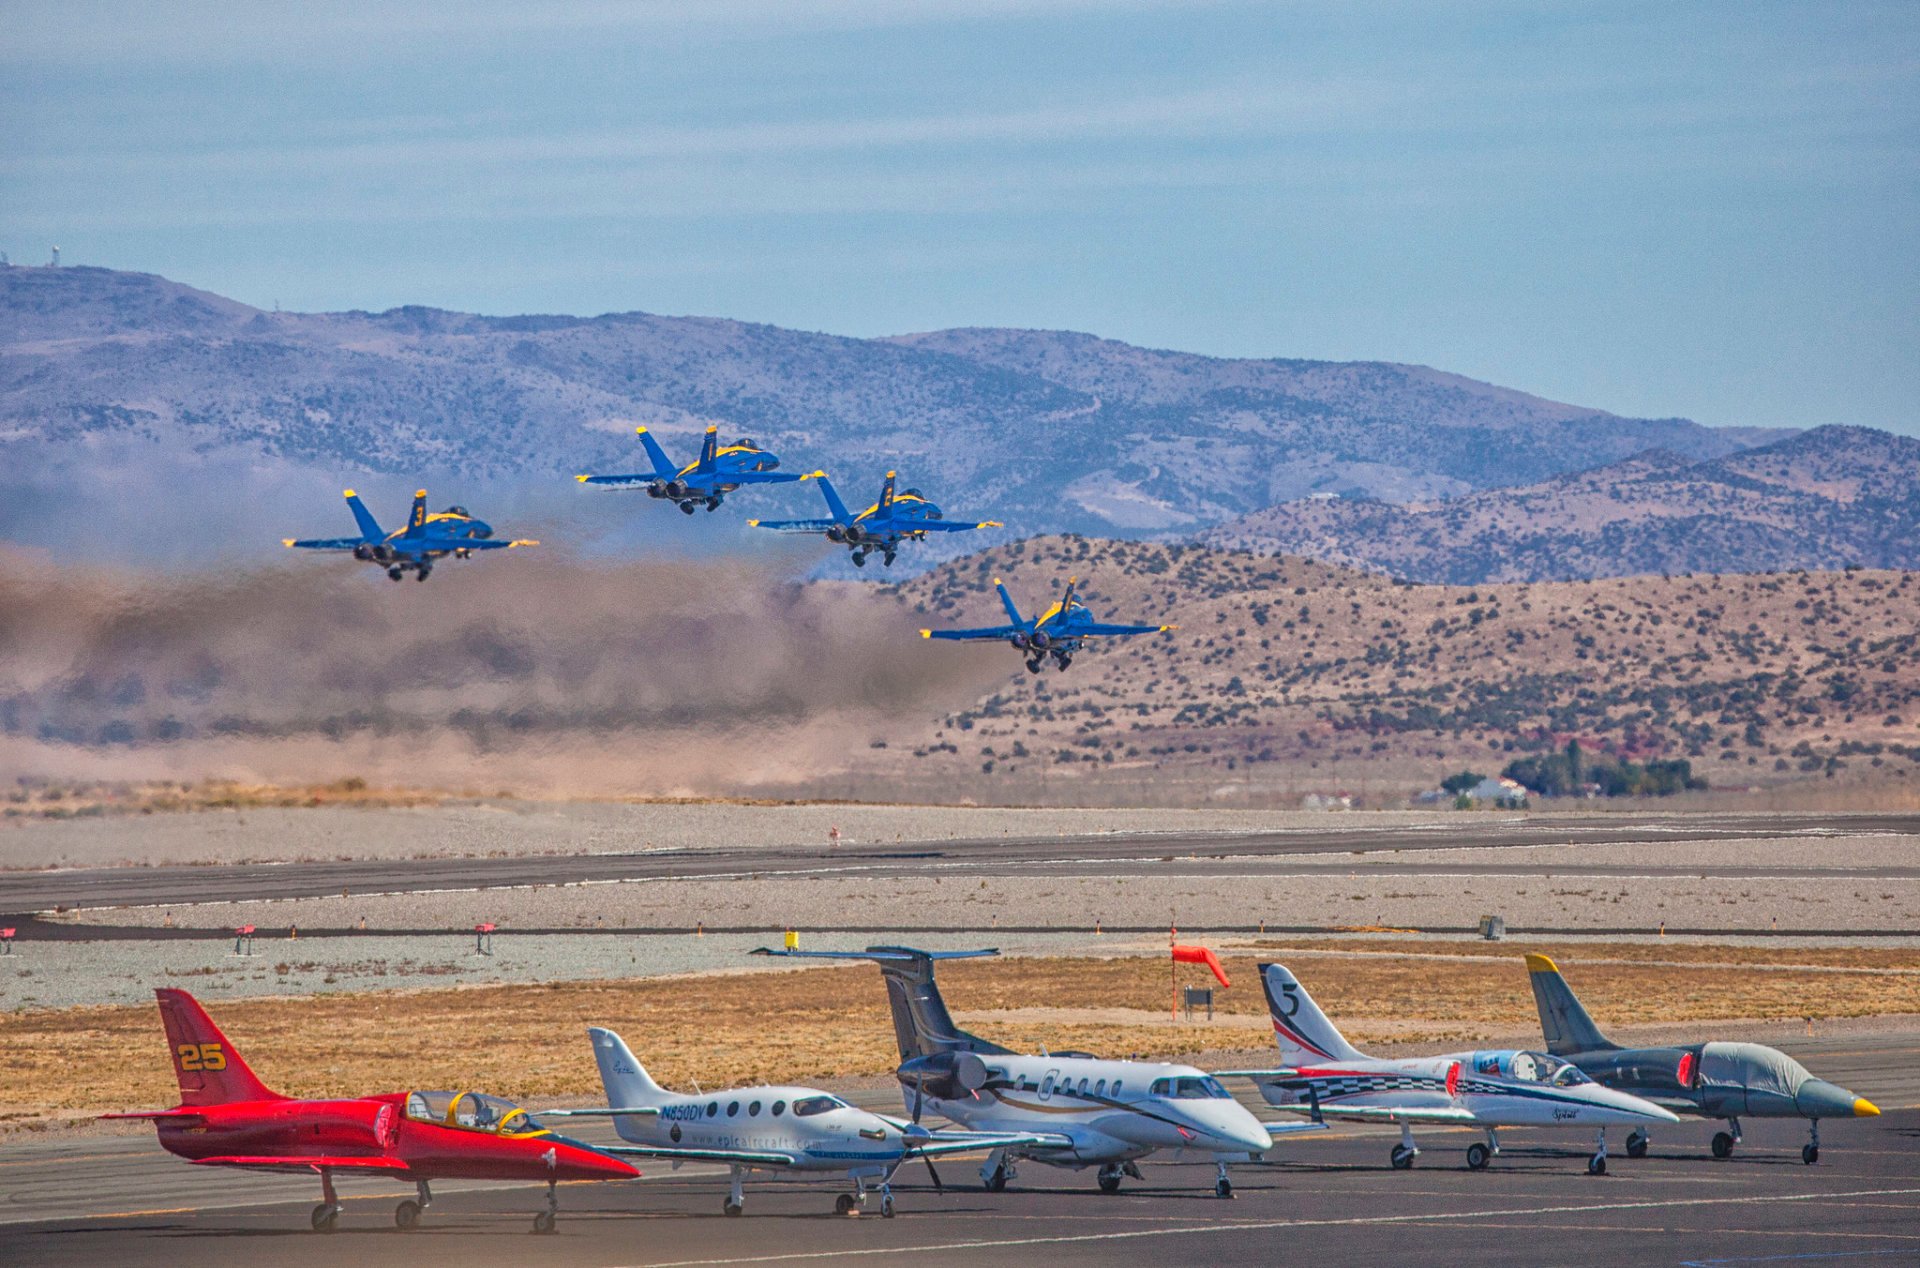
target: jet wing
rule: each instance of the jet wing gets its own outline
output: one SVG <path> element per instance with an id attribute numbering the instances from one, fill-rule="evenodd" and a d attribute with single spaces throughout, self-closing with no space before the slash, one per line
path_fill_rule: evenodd
<path id="1" fill-rule="evenodd" d="M 1005 527 L 1003 523 L 997 521 L 961 522 L 941 520 L 915 520 L 902 525 L 902 527 L 914 531 L 932 531 L 949 532 L 972 531 L 977 529 Z"/>
<path id="2" fill-rule="evenodd" d="M 937 630 L 921 629 L 922 638 L 943 640 L 966 641 L 1001 641 L 1024 631 L 1019 627 L 1008 625 L 994 627 L 984 627 L 968 629 Z"/>
<path id="3" fill-rule="evenodd" d="M 1095 623 L 1071 632 L 1077 634 L 1104 636 L 1125 636 L 1166 632 L 1178 628 L 1172 625 L 1130 625 Z"/>
<path id="4" fill-rule="evenodd" d="M 605 488 L 645 488 L 662 477 L 649 473 L 598 475 L 576 475 L 576 480 L 580 483 Z"/>
<path id="5" fill-rule="evenodd" d="M 657 1105 L 637 1107 L 561 1109 L 548 1109 L 529 1112 L 530 1116 L 537 1120 L 553 1117 L 621 1117 L 656 1116 L 662 1111 Z"/>
<path id="6" fill-rule="evenodd" d="M 837 521 L 830 519 L 808 519 L 804 520 L 747 520 L 749 526 L 780 532 L 799 533 L 821 533 L 837 526 Z"/>
<path id="7" fill-rule="evenodd" d="M 506 541 L 487 539 L 461 539 L 447 539 L 444 545 L 445 549 L 485 550 L 537 546 L 540 542 L 534 539 L 518 539 Z M 438 543 L 434 548 L 440 548 Z"/>
<path id="8" fill-rule="evenodd" d="M 1453 1107 L 1415 1107 L 1359 1106 L 1333 1104 L 1322 1101 L 1316 1106 L 1310 1103 L 1297 1106 L 1274 1107 L 1303 1114 L 1316 1114 L 1321 1117 L 1350 1119 L 1360 1121 L 1469 1124 L 1479 1122 L 1477 1116 L 1467 1109 Z"/>
<path id="9" fill-rule="evenodd" d="M 926 1142 L 910 1145 L 909 1153 L 916 1158 L 940 1157 L 954 1154 L 1006 1148 L 1021 1149 L 1072 1149 L 1074 1145 L 1070 1137 L 1055 1133 L 943 1132 L 935 1132 Z"/>
<path id="10" fill-rule="evenodd" d="M 594 1147 L 601 1152 L 617 1155 L 629 1155 L 657 1158 L 680 1162 L 707 1162 L 768 1167 L 783 1167 L 796 1165 L 798 1158 L 794 1154 L 782 1152 L 687 1148 L 667 1146 L 608 1145 Z"/>
<path id="11" fill-rule="evenodd" d="M 741 484 L 765 484 L 795 482 L 804 478 L 802 474 L 779 472 L 742 472 L 728 475 L 725 478 L 728 483 Z"/>
<path id="12" fill-rule="evenodd" d="M 1242 1077 L 1257 1080 L 1269 1080 L 1295 1076 L 1298 1072 L 1296 1068 L 1287 1067 L 1276 1068 L 1227 1070 L 1211 1071 L 1215 1078 Z"/>
<path id="13" fill-rule="evenodd" d="M 303 1156 L 232 1155 L 190 1159 L 195 1165 L 218 1166 L 280 1172 L 312 1172 L 331 1170 L 402 1174 L 411 1170 L 407 1163 L 395 1158 L 387 1157 L 311 1155 Z"/>
<path id="14" fill-rule="evenodd" d="M 344 537 L 329 539 L 283 539 L 283 545 L 289 548 L 323 550 L 349 551 L 364 544 L 366 539 L 362 537 Z"/>
<path id="15" fill-rule="evenodd" d="M 1273 1137 L 1327 1130 L 1327 1125 L 1323 1122 L 1317 1120 L 1311 1121 L 1265 1122 L 1261 1124 Z"/>

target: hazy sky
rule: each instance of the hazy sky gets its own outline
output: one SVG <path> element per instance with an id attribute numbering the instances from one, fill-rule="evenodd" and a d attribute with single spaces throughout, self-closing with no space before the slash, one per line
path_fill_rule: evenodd
<path id="1" fill-rule="evenodd" d="M 488 312 L 641 310 L 724 315 L 855 335 L 977 324 L 1062 327 L 1213 354 L 1412 360 L 1623 413 L 1769 426 L 1856 422 L 1920 433 L 1920 3 L 1478 3 L 1172 4 L 1055 0 L 614 3 L 278 4 L 6 3 L 0 15 L 0 249 L 35 264 L 58 242 L 67 261 L 157 272 L 263 306 L 376 309 L 412 302 Z"/>

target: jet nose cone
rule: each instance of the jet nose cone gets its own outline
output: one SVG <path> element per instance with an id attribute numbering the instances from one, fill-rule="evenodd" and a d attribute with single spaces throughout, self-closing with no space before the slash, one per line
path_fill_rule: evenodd
<path id="1" fill-rule="evenodd" d="M 1853 1092 L 1818 1078 L 1806 1080 L 1795 1092 L 1794 1101 L 1799 1113 L 1810 1118 L 1836 1118 L 1862 1116 L 1878 1116 L 1879 1110 L 1872 1103 L 1856 1096 Z"/>
<path id="2" fill-rule="evenodd" d="M 616 1180 L 637 1178 L 641 1173 L 629 1163 L 579 1142 L 559 1141 L 554 1146 L 556 1156 L 554 1170 L 557 1178 L 587 1180 Z"/>
<path id="3" fill-rule="evenodd" d="M 1591 1089 L 1595 1103 L 1604 1109 L 1614 1111 L 1619 1117 L 1618 1121 L 1655 1121 L 1676 1123 L 1680 1121 L 1676 1114 L 1654 1103 L 1632 1095 L 1612 1089 L 1595 1087 Z"/>
<path id="4" fill-rule="evenodd" d="M 1270 1132 L 1249 1114 L 1243 1113 L 1243 1121 L 1228 1121 L 1215 1128 L 1212 1134 L 1228 1145 L 1227 1152 L 1263 1153 L 1273 1148 L 1273 1139 Z"/>

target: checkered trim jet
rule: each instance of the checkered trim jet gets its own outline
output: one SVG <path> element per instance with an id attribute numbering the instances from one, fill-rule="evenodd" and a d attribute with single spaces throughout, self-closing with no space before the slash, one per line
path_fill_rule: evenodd
<path id="1" fill-rule="evenodd" d="M 359 536 L 328 539 L 283 539 L 283 546 L 296 549 L 351 552 L 355 559 L 383 567 L 392 581 L 399 582 L 407 571 L 415 571 L 417 581 L 426 582 L 436 561 L 450 555 L 460 559 L 470 558 L 472 552 L 533 546 L 540 544 L 532 539 L 494 540 L 492 526 L 473 517 L 463 506 L 450 506 L 440 513 L 426 511 L 426 489 L 417 490 L 406 528 L 390 533 L 384 531 L 351 488 L 343 494 L 361 532 Z"/>
<path id="2" fill-rule="evenodd" d="M 1742 1137 L 1740 1117 L 1806 1118 L 1810 1123 L 1810 1138 L 1801 1151 L 1804 1164 L 1813 1165 L 1819 1158 L 1819 1123 L 1822 1118 L 1873 1117 L 1880 1112 L 1874 1104 L 1846 1089 L 1816 1077 L 1785 1053 L 1759 1044 L 1709 1042 L 1677 1047 L 1623 1048 L 1609 1041 L 1599 1030 L 1550 958 L 1528 953 L 1526 961 L 1549 1054 L 1571 1062 L 1602 1085 L 1634 1094 L 1681 1113 L 1725 1120 L 1729 1129 L 1714 1136 L 1711 1149 L 1715 1158 L 1729 1158 Z M 1629 1157 L 1639 1158 L 1647 1153 L 1651 1137 L 1640 1127 L 1626 1140 Z"/>
<path id="3" fill-rule="evenodd" d="M 744 1175 L 750 1171 L 842 1174 L 852 1182 L 854 1191 L 838 1194 L 835 1213 L 846 1216 L 865 1209 L 871 1187 L 880 1194 L 880 1215 L 891 1219 L 895 1213 L 891 1182 L 900 1167 L 911 1161 L 925 1162 L 937 1188 L 941 1184 L 931 1160 L 950 1154 L 1032 1145 L 1041 1139 L 1029 1133 L 936 1131 L 857 1108 L 829 1093 L 804 1086 L 752 1086 L 691 1095 L 677 1094 L 658 1086 L 615 1031 L 595 1027 L 588 1032 L 608 1100 L 608 1109 L 540 1110 L 540 1119 L 587 1116 L 610 1118 L 625 1145 L 605 1147 L 606 1153 L 728 1165 L 732 1178 L 722 1213 L 732 1218 L 744 1212 Z"/>
<path id="4" fill-rule="evenodd" d="M 1002 581 L 996 577 L 994 584 L 1010 622 L 1006 625 L 965 629 L 921 629 L 922 638 L 937 640 L 1005 642 L 1025 655 L 1029 673 L 1040 674 L 1049 655 L 1059 669 L 1064 671 L 1088 638 L 1119 637 L 1174 631 L 1177 625 L 1135 625 L 1098 622 L 1086 606 L 1076 599 L 1077 578 L 1069 578 L 1063 597 L 1036 617 L 1023 618 Z"/>
<path id="5" fill-rule="evenodd" d="M 780 532 L 823 535 L 829 541 L 849 547 L 852 564 L 862 568 L 871 554 L 880 553 L 885 565 L 892 566 L 901 542 L 924 540 L 929 532 L 958 532 L 1005 526 L 996 520 L 948 521 L 941 508 L 913 487 L 896 493 L 897 472 L 888 471 L 877 502 L 857 514 L 850 512 L 824 471 L 816 471 L 800 478 L 817 481 L 830 513 L 829 518 L 779 521 L 749 520 L 749 526 Z"/>
<path id="6" fill-rule="evenodd" d="M 794 482 L 805 478 L 798 474 L 777 472 L 779 457 L 758 447 L 752 439 L 742 439 L 723 446 L 718 441 L 717 426 L 707 427 L 697 460 L 684 466 L 676 466 L 644 425 L 635 430 L 651 462 L 653 471 L 621 475 L 577 475 L 575 480 L 590 487 L 612 489 L 644 488 L 650 498 L 674 502 L 684 514 L 692 515 L 701 504 L 711 513 L 721 506 L 726 495 L 746 485 Z"/>
<path id="7" fill-rule="evenodd" d="M 1394 1169 L 1409 1169 L 1419 1152 L 1411 1132 L 1416 1123 L 1476 1126 L 1485 1130 L 1486 1142 L 1469 1145 L 1466 1162 L 1471 1170 L 1483 1170 L 1499 1152 L 1498 1127 L 1519 1126 L 1597 1130 L 1597 1150 L 1588 1161 L 1588 1174 L 1601 1175 L 1607 1170 L 1606 1131 L 1608 1125 L 1679 1121 L 1670 1111 L 1641 1098 L 1596 1084 L 1571 1063 L 1546 1053 L 1512 1050 L 1486 1050 L 1427 1058 L 1383 1059 L 1366 1056 L 1347 1042 L 1288 968 L 1275 963 L 1258 966 L 1284 1066 L 1276 1069 L 1220 1071 L 1220 1076 L 1253 1078 L 1267 1103 L 1318 1120 L 1337 1118 L 1398 1123 L 1402 1136 L 1389 1155 Z"/>

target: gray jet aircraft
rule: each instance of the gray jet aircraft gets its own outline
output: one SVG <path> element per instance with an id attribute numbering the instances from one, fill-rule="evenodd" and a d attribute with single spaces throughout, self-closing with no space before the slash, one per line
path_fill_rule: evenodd
<path id="1" fill-rule="evenodd" d="M 1785 1053 L 1759 1044 L 1710 1042 L 1681 1047 L 1620 1048 L 1601 1034 L 1552 961 L 1544 955 L 1528 954 L 1526 959 L 1548 1052 L 1571 1062 L 1596 1082 L 1640 1097 L 1674 1111 L 1727 1120 L 1729 1129 L 1714 1136 L 1711 1149 L 1716 1158 L 1728 1158 L 1741 1138 L 1740 1117 L 1802 1117 L 1811 1121 L 1810 1139 L 1801 1152 L 1808 1166 L 1818 1161 L 1820 1118 L 1878 1116 L 1879 1108 L 1850 1091 L 1816 1077 Z M 1644 1157 L 1651 1141 L 1645 1129 L 1636 1129 L 1625 1144 L 1629 1157 Z"/>

